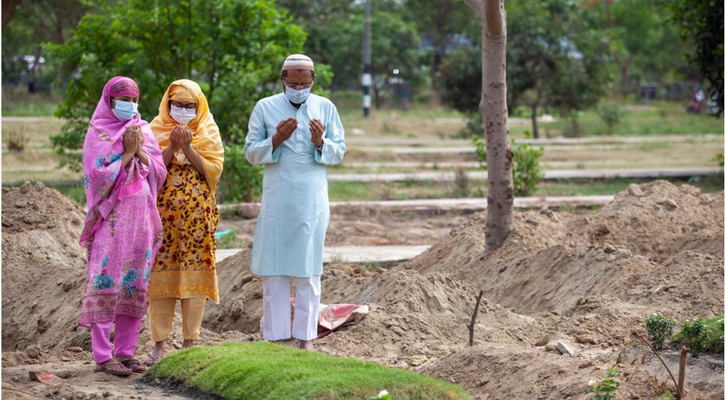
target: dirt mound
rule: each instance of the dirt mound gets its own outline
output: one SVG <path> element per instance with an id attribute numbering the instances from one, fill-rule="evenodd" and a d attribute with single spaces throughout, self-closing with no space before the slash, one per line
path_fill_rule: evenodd
<path id="1" fill-rule="evenodd" d="M 27 182 L 19 188 L 2 188 L 2 288 L 3 292 L 2 305 L 2 343 L 3 351 L 23 350 L 32 345 L 44 350 L 54 349 L 58 346 L 77 346 L 89 338 L 88 330 L 77 328 L 77 322 L 86 276 L 85 253 L 78 243 L 84 217 L 82 209 L 60 194 L 57 190 L 46 188 L 40 183 L 33 185 Z"/>
<path id="2" fill-rule="evenodd" d="M 642 305 L 653 305 L 679 318 L 690 318 L 695 310 L 700 315 L 716 315 L 723 306 L 722 253 L 723 239 L 722 210 L 716 207 L 723 195 L 701 196 L 698 190 L 685 185 L 680 189 L 667 182 L 656 181 L 619 194 L 611 204 L 589 215 L 564 215 L 547 210 L 516 213 L 514 230 L 501 248 L 488 254 L 484 250 L 485 215 L 481 213 L 473 216 L 465 226 L 452 231 L 449 239 L 434 246 L 425 253 L 399 267 L 429 273 L 449 271 L 453 276 L 482 288 L 486 297 L 520 313 L 551 311 L 563 312 L 572 308 L 581 296 L 610 295 Z M 686 248 L 693 248 L 699 251 L 682 251 Z"/>
<path id="3" fill-rule="evenodd" d="M 633 253 L 645 256 L 656 261 L 663 261 L 686 249 L 693 250 L 723 257 L 723 211 L 722 200 L 722 192 L 712 196 L 701 195 L 700 189 L 685 184 L 677 187 L 666 181 L 657 181 L 640 185 L 630 185 L 627 191 L 621 192 L 615 199 L 589 218 L 580 219 L 579 232 L 588 234 L 592 244 L 601 244 L 608 243 L 629 248 Z"/>
<path id="4" fill-rule="evenodd" d="M 398 270 L 382 274 L 371 281 L 351 298 L 355 304 L 371 304 L 370 314 L 360 324 L 334 333 L 318 341 L 319 348 L 328 353 L 371 359 L 381 363 L 403 367 L 420 365 L 433 358 L 445 355 L 467 343 L 469 332 L 467 327 L 475 304 L 476 292 L 467 284 L 442 274 L 422 275 L 415 271 Z M 528 343 L 530 331 L 541 331 L 533 318 L 514 314 L 500 306 L 482 299 L 475 329 L 477 340 L 509 344 Z"/>

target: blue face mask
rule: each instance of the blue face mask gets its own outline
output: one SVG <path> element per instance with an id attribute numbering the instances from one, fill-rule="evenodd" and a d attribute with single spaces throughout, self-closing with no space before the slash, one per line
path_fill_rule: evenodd
<path id="1" fill-rule="evenodd" d="M 285 87 L 285 95 L 290 102 L 297 104 L 301 104 L 305 102 L 308 98 L 311 92 L 311 88 L 304 89 L 299 91 L 292 89 L 289 87 Z"/>
<path id="2" fill-rule="evenodd" d="M 113 114 L 120 120 L 123 121 L 130 120 L 138 114 L 138 103 L 116 100 L 115 103 L 115 108 L 112 109 Z"/>

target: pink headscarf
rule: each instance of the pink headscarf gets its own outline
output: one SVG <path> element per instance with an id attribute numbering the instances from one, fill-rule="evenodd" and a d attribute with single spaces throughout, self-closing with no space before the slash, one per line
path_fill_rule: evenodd
<path id="1" fill-rule="evenodd" d="M 99 101 L 90 121 L 83 147 L 83 158 L 87 205 L 88 212 L 80 240 L 82 245 L 89 239 L 112 210 L 117 200 L 134 194 L 143 189 L 143 182 L 145 178 L 154 197 L 165 180 L 167 172 L 158 143 L 147 122 L 141 119 L 140 114 L 127 121 L 120 121 L 111 111 L 111 98 L 126 95 L 139 96 L 139 90 L 135 81 L 128 77 L 116 76 L 106 83 Z M 122 168 L 122 157 L 124 150 L 122 139 L 127 127 L 138 124 L 144 137 L 143 149 L 148 158 L 148 166 L 141 163 L 135 155 L 126 168 Z"/>

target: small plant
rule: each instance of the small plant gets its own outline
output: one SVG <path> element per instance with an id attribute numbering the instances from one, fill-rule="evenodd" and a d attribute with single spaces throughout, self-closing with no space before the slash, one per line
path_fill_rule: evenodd
<path id="1" fill-rule="evenodd" d="M 514 155 L 513 171 L 514 189 L 515 196 L 527 196 L 533 194 L 539 182 L 543 176 L 540 170 L 539 160 L 543 154 L 543 148 L 531 146 L 529 143 L 518 145 L 512 139 L 512 144 Z"/>
<path id="2" fill-rule="evenodd" d="M 19 153 L 24 151 L 29 141 L 29 138 L 27 132 L 27 128 L 22 125 L 18 131 L 12 130 L 7 134 L 7 147 L 10 152 L 17 152 Z"/>
<path id="3" fill-rule="evenodd" d="M 586 392 L 587 394 L 594 393 L 594 400 L 610 400 L 615 398 L 614 393 L 619 388 L 619 378 L 622 374 L 616 371 L 615 367 L 611 367 L 605 374 L 603 380 L 598 383 L 593 379 L 589 381 L 590 388 Z"/>
<path id="4" fill-rule="evenodd" d="M 675 320 L 664 316 L 656 312 L 645 320 L 645 324 L 651 343 L 656 350 L 661 350 L 664 348 L 665 342 L 671 338 L 673 333 L 673 330 L 676 324 Z"/>
<path id="5" fill-rule="evenodd" d="M 612 134 L 615 126 L 620 123 L 622 118 L 623 114 L 621 107 L 617 104 L 612 102 L 608 102 L 600 105 L 597 109 L 597 113 L 607 126 L 607 132 L 610 136 Z"/>
<path id="6" fill-rule="evenodd" d="M 511 145 L 514 156 L 512 170 L 515 196 L 528 196 L 534 192 L 543 175 L 540 170 L 539 160 L 543 154 L 543 147 L 534 147 L 527 143 L 523 144 L 518 144 L 512 139 Z M 472 140 L 475 146 L 480 165 L 484 170 L 486 169 L 487 155 L 485 141 L 477 136 L 473 136 Z M 527 137 L 531 137 L 531 133 L 527 129 L 524 133 Z"/>
<path id="7" fill-rule="evenodd" d="M 693 357 L 698 357 L 701 352 L 719 353 L 723 353 L 724 342 L 723 341 L 723 316 L 718 316 L 708 319 L 697 318 L 693 321 L 684 321 L 681 325 L 681 329 L 675 336 L 673 340 L 682 344 L 690 348 Z"/>

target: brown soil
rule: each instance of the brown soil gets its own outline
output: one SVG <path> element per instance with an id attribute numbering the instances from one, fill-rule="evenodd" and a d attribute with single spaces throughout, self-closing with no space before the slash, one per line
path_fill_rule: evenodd
<path id="1" fill-rule="evenodd" d="M 584 399 L 589 379 L 599 380 L 611 365 L 624 374 L 618 394 L 625 399 L 650 399 L 674 388 L 661 364 L 632 334 L 644 332 L 642 320 L 657 311 L 680 320 L 723 314 L 723 194 L 701 195 L 697 189 L 659 181 L 630 188 L 600 210 L 582 215 L 541 210 L 516 213 L 515 228 L 502 248 L 487 254 L 483 251 L 485 212 L 468 216 L 453 214 L 426 215 L 365 209 L 335 213 L 327 235 L 327 245 L 434 244 L 427 253 L 389 270 L 374 266 L 337 264 L 327 266 L 323 278 L 323 302 L 370 304 L 370 314 L 362 321 L 317 341 L 317 349 L 328 354 L 355 357 L 451 380 L 465 387 L 476 399 Z M 29 185 L 3 191 L 2 213 L 3 233 L 3 394 L 12 398 L 100 399 L 105 391 L 124 399 L 132 395 L 147 399 L 182 397 L 124 379 L 93 375 L 89 334 L 76 325 L 85 276 L 85 257 L 77 243 L 83 212 L 55 191 Z M 260 279 L 248 273 L 249 250 L 218 263 L 222 304 L 207 306 L 201 344 L 260 339 L 258 329 L 262 312 Z M 687 398 L 723 399 L 723 364 L 721 355 L 705 355 L 688 359 Z M 55 389 L 29 380 L 27 372 L 52 370 L 68 378 L 67 383 Z M 468 326 L 479 289 L 484 293 L 474 328 L 474 347 L 468 347 Z M 254 219 L 222 222 L 249 236 L 253 231 Z M 148 327 L 144 325 L 137 354 L 141 357 L 151 349 Z M 676 371 L 678 353 L 676 348 L 662 352 L 670 368 Z M 178 349 L 181 340 L 178 320 L 168 344 Z M 575 356 L 561 355 L 555 346 L 562 341 L 575 350 Z"/>

